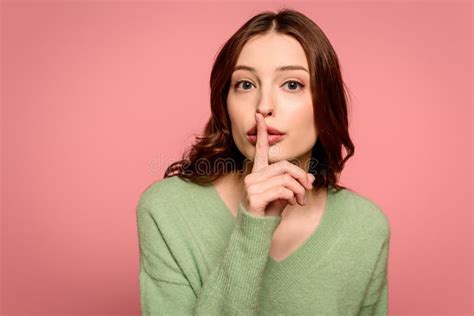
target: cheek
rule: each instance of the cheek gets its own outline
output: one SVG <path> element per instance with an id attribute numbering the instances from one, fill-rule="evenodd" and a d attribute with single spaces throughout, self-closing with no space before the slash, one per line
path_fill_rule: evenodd
<path id="1" fill-rule="evenodd" d="M 244 127 L 245 117 L 245 111 L 240 107 L 236 104 L 232 103 L 228 103 L 228 112 L 231 124 L 231 132 L 235 142 L 238 143 L 243 141 L 240 140 L 243 136 L 240 134 L 244 133 L 245 125 Z"/>
<path id="2" fill-rule="evenodd" d="M 243 109 L 242 103 L 239 99 L 234 98 L 229 95 L 227 99 L 227 109 L 229 116 L 233 123 L 237 122 L 241 120 Z"/>
<path id="3" fill-rule="evenodd" d="M 289 107 L 285 114 L 286 117 L 289 117 L 293 125 L 297 125 L 303 126 L 306 128 L 314 124 L 314 112 L 313 107 L 311 101 L 304 101 L 306 102 L 301 102 L 293 105 Z"/>
<path id="4" fill-rule="evenodd" d="M 292 139 L 306 140 L 310 142 L 314 142 L 317 135 L 317 131 L 314 118 L 314 110 L 311 102 L 297 107 L 295 107 L 293 111 L 289 112 L 287 117 L 289 118 L 288 122 L 292 125 L 288 127 L 293 131 Z"/>
<path id="5" fill-rule="evenodd" d="M 309 106 L 308 106 L 304 112 L 305 112 L 305 115 L 304 120 L 302 124 L 306 127 L 306 132 L 309 137 L 312 138 L 315 136 L 316 130 L 314 114 L 314 111 L 312 105 L 311 105 Z"/>

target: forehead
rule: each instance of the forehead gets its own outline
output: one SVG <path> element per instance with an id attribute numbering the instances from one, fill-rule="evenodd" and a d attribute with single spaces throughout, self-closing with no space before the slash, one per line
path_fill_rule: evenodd
<path id="1" fill-rule="evenodd" d="M 308 64 L 304 49 L 296 39 L 288 35 L 273 32 L 268 34 L 255 36 L 246 42 L 237 60 L 236 66 L 242 64 L 251 66 L 257 69 L 258 72 L 272 72 L 276 67 L 284 65 L 299 65 L 308 69 Z"/>

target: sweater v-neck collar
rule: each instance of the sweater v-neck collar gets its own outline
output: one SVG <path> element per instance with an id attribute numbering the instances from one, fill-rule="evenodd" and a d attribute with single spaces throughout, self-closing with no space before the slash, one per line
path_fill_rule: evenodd
<path id="1" fill-rule="evenodd" d="M 334 208 L 335 189 L 330 185 L 327 191 L 327 197 L 323 213 L 319 224 L 305 242 L 284 259 L 280 261 L 275 260 L 270 256 L 268 256 L 267 269 L 280 270 L 282 274 L 287 267 L 292 267 L 286 272 L 289 273 L 294 269 L 306 269 L 309 262 L 311 265 L 316 264 L 319 259 L 324 256 L 325 251 L 329 250 L 331 233 L 335 228 L 335 216 L 337 215 Z M 231 211 L 225 203 L 214 185 L 212 183 L 209 187 L 218 203 L 224 211 L 226 217 L 234 224 L 236 220 Z M 285 277 L 291 277 L 291 275 L 289 274 Z"/>
<path id="2" fill-rule="evenodd" d="M 325 209 L 319 225 L 308 239 L 288 257 L 281 261 L 276 261 L 268 255 L 267 263 L 265 267 L 265 275 L 262 286 L 268 291 L 268 298 L 272 301 L 277 301 L 283 291 L 284 292 L 302 282 L 310 274 L 317 270 L 321 265 L 328 264 L 324 259 L 332 252 L 339 241 L 342 217 L 340 206 L 344 197 L 344 190 L 338 191 L 329 185 Z M 212 216 L 217 220 L 218 217 L 222 222 L 222 226 L 213 226 L 212 229 L 214 236 L 220 236 L 225 231 L 230 232 L 235 224 L 236 220 L 213 184 L 208 185 L 192 186 L 191 197 L 200 212 L 206 216 Z M 216 242 L 222 243 L 223 248 L 227 239 L 219 238 Z M 206 196 L 211 200 L 199 198 L 203 192 L 206 192 Z M 203 201 L 209 204 L 203 205 Z"/>

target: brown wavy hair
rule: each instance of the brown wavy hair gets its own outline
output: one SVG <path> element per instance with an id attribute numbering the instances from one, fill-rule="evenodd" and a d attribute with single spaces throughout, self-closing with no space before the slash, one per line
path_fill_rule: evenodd
<path id="1" fill-rule="evenodd" d="M 202 136 L 196 136 L 196 142 L 183 152 L 182 159 L 171 164 L 165 172 L 164 178 L 177 175 L 184 180 L 200 184 L 208 184 L 230 171 L 240 171 L 248 161 L 235 145 L 231 132 L 231 123 L 227 110 L 226 100 L 230 85 L 231 76 L 239 55 L 246 42 L 255 35 L 263 35 L 273 31 L 288 35 L 298 40 L 304 49 L 309 66 L 311 81 L 311 89 L 314 111 L 314 117 L 318 132 L 318 138 L 312 149 L 311 160 L 318 163 L 309 166 L 308 171 L 316 177 L 312 188 L 333 186 L 336 190 L 347 188 L 337 183 L 339 174 L 342 170 L 346 161 L 354 154 L 354 146 L 348 133 L 348 120 L 346 87 L 342 79 L 337 55 L 325 34 L 313 21 L 303 14 L 295 10 L 283 8 L 276 13 L 269 11 L 264 11 L 251 18 L 233 34 L 221 48 L 215 60 L 210 77 L 210 89 L 211 117 L 205 126 Z M 346 157 L 342 157 L 342 145 L 347 151 Z"/>

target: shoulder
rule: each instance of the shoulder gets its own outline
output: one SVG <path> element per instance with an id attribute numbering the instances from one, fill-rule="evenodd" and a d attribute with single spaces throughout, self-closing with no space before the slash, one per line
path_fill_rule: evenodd
<path id="1" fill-rule="evenodd" d="M 351 189 L 342 189 L 336 193 L 338 209 L 344 214 L 344 219 L 347 223 L 351 227 L 360 231 L 368 233 L 372 236 L 376 235 L 385 240 L 390 238 L 390 223 L 388 217 L 379 204 L 365 195 L 357 192 Z"/>
<path id="2" fill-rule="evenodd" d="M 187 193 L 191 189 L 194 184 L 186 181 L 176 176 L 165 178 L 155 181 L 150 184 L 141 192 L 138 200 L 137 209 L 138 212 L 142 212 L 158 210 L 165 213 L 167 209 L 175 208 L 177 204 Z"/>

